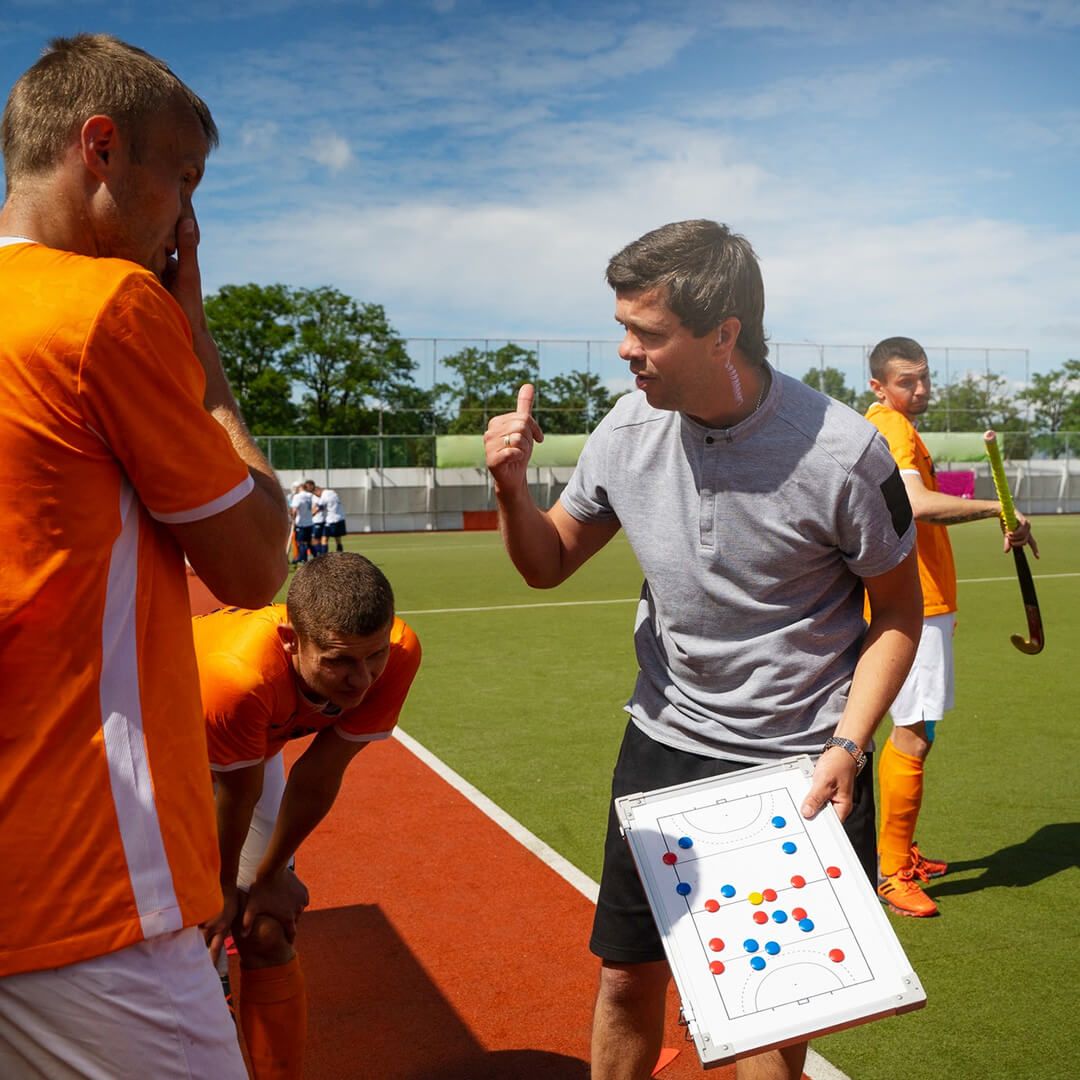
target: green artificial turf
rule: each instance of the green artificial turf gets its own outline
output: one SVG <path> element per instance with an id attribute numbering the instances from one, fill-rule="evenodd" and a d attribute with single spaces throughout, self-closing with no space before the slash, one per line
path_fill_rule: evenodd
<path id="1" fill-rule="evenodd" d="M 942 724 L 929 766 L 918 840 L 929 856 L 950 860 L 953 872 L 928 887 L 943 913 L 933 920 L 889 917 L 929 996 L 927 1008 L 823 1038 L 814 1047 L 855 1080 L 992 1080 L 1077 1080 L 1080 1076 L 1080 1045 L 1071 1010 L 1080 976 L 1080 934 L 1073 909 L 1080 892 L 1080 810 L 1075 773 L 1080 739 L 1080 517 L 1040 517 L 1033 522 L 1044 558 L 1031 561 L 1041 602 L 1047 645 L 1039 656 L 1024 656 L 1008 640 L 1028 630 L 1011 557 L 1002 555 L 995 522 L 973 523 L 951 529 L 959 577 L 960 624 L 956 640 L 957 707 Z M 626 719 L 620 709 L 631 690 L 635 669 L 630 635 L 641 575 L 621 534 L 560 589 L 536 593 L 519 580 L 494 533 L 355 535 L 348 542 L 384 568 L 395 587 L 399 609 L 421 637 L 425 658 L 402 719 L 402 728 L 595 880 L 599 875 L 610 771 Z"/>

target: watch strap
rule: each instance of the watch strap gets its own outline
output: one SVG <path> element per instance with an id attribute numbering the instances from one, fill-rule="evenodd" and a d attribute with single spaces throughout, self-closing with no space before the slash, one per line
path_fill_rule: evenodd
<path id="1" fill-rule="evenodd" d="M 826 740 L 823 751 L 833 747 L 841 748 L 852 757 L 856 764 L 856 775 L 860 774 L 867 761 L 866 755 L 860 747 L 852 740 L 833 736 Z"/>

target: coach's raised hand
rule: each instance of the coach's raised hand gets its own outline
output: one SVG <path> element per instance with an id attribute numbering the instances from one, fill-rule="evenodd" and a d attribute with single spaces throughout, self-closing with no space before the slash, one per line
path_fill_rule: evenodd
<path id="1" fill-rule="evenodd" d="M 532 414 L 535 391 L 534 385 L 526 383 L 519 389 L 515 412 L 500 415 L 491 419 L 484 437 L 486 464 L 494 479 L 497 495 L 501 489 L 507 489 L 523 484 L 534 444 L 543 440 L 543 433 Z"/>

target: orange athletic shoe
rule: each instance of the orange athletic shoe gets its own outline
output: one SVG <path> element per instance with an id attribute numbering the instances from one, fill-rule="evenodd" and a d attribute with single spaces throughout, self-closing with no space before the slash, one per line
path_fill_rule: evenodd
<path id="1" fill-rule="evenodd" d="M 948 872 L 948 863 L 929 859 L 924 856 L 916 844 L 912 843 L 910 850 L 911 856 L 911 863 L 916 875 L 924 882 L 934 878 L 942 877 Z"/>
<path id="2" fill-rule="evenodd" d="M 894 874 L 880 879 L 877 891 L 880 900 L 896 913 L 905 916 L 924 917 L 936 915 L 939 911 L 936 903 L 923 892 L 922 888 L 913 880 L 916 876 L 916 871 L 913 865 L 909 864 Z"/>

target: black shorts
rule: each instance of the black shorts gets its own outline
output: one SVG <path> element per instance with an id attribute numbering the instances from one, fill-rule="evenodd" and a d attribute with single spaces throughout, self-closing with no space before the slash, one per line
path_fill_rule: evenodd
<path id="1" fill-rule="evenodd" d="M 749 767 L 743 763 L 703 756 L 667 746 L 647 737 L 632 720 L 628 724 L 614 771 L 603 870 L 589 950 L 602 958 L 619 964 L 663 960 L 666 955 L 628 845 L 621 833 L 613 805 L 616 797 L 733 772 Z M 872 755 L 855 784 L 854 808 L 843 825 L 869 878 L 876 886 L 876 842 Z"/>
<path id="2" fill-rule="evenodd" d="M 333 538 L 339 538 L 347 535 L 346 526 L 346 521 L 343 519 L 339 521 L 327 523 L 325 527 L 325 536 Z"/>

